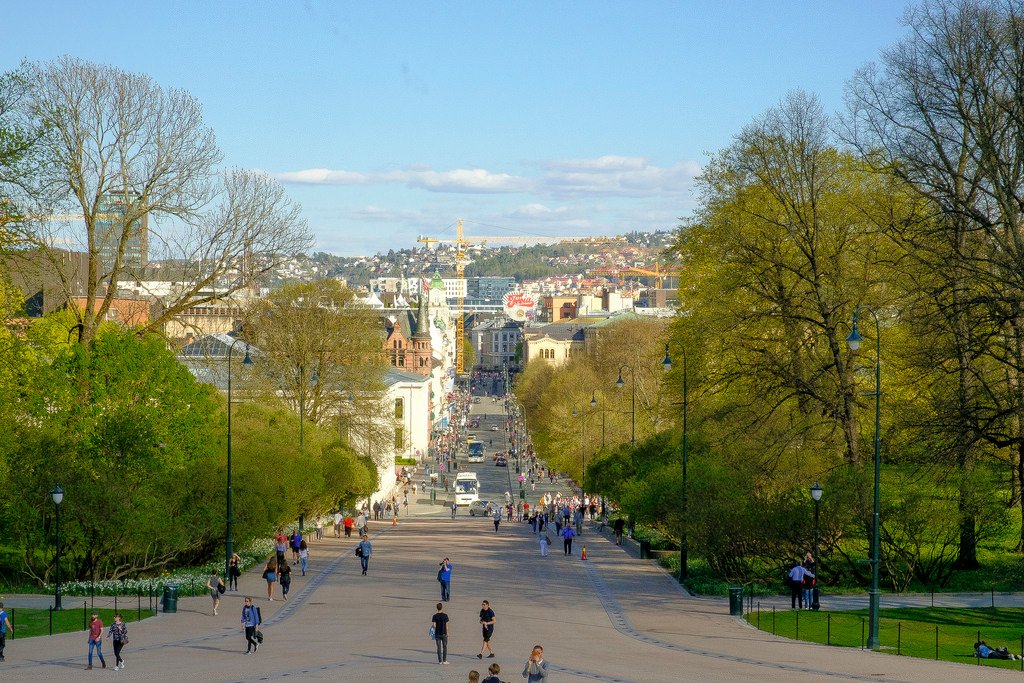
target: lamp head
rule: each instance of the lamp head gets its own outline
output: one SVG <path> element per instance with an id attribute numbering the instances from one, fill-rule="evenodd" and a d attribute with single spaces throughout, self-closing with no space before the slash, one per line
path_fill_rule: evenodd
<path id="1" fill-rule="evenodd" d="M 666 373 L 670 371 L 672 367 L 672 362 L 669 353 L 669 348 L 667 342 L 665 345 L 665 354 L 664 358 L 662 362 L 663 369 Z"/>
<path id="2" fill-rule="evenodd" d="M 616 387 L 616 388 L 621 389 L 624 387 L 624 382 L 620 371 L 617 379 L 615 383 Z"/>
<path id="3" fill-rule="evenodd" d="M 811 487 L 810 491 L 812 499 L 816 502 L 820 501 L 822 496 L 823 490 L 819 483 L 815 482 L 815 484 Z"/>
<path id="4" fill-rule="evenodd" d="M 847 344 L 852 351 L 857 351 L 863 339 L 859 331 L 858 318 L 859 308 L 854 310 L 853 319 L 853 328 L 850 334 L 846 339 Z"/>
<path id="5" fill-rule="evenodd" d="M 254 363 L 249 350 L 248 345 L 246 345 L 246 350 L 245 355 L 243 361 L 243 365 L 248 366 L 252 366 Z"/>
<path id="6" fill-rule="evenodd" d="M 64 491 L 58 484 L 50 493 L 51 496 L 54 503 L 59 506 L 62 502 L 64 497 Z"/>
<path id="7" fill-rule="evenodd" d="M 592 393 L 592 398 L 590 402 L 590 404 L 592 408 L 596 407 L 598 403 L 596 399 L 596 391 Z"/>

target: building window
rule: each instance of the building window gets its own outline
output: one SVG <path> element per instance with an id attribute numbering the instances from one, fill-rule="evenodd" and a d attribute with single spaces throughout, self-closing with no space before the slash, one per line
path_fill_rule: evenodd
<path id="1" fill-rule="evenodd" d="M 403 419 L 404 415 L 404 401 L 401 397 L 395 400 L 394 409 L 394 417 L 397 419 Z"/>
<path id="2" fill-rule="evenodd" d="M 395 447 L 396 452 L 403 450 L 405 445 L 404 438 L 404 427 L 399 426 L 395 428 L 394 449 Z"/>

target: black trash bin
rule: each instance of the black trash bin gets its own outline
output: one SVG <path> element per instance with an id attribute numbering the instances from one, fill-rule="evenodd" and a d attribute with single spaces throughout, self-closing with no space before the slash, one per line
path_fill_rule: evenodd
<path id="1" fill-rule="evenodd" d="M 176 584 L 165 584 L 163 590 L 162 603 L 163 601 L 163 613 L 176 613 L 178 600 L 178 590 L 179 586 Z"/>
<path id="2" fill-rule="evenodd" d="M 743 599 L 743 586 L 731 586 L 728 588 L 729 596 L 729 612 L 731 616 L 743 616 Z"/>
<path id="3" fill-rule="evenodd" d="M 639 540 L 639 553 L 640 559 L 651 559 L 651 546 L 650 541 L 646 540 Z"/>

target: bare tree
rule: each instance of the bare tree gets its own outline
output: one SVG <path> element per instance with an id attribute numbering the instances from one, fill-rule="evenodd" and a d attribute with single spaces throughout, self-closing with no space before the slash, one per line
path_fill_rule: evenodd
<path id="1" fill-rule="evenodd" d="M 40 142 L 43 158 L 36 175 L 31 179 L 39 199 L 25 238 L 52 254 L 55 247 L 81 246 L 89 257 L 83 292 L 74 291 L 75 275 L 55 267 L 66 295 L 83 295 L 87 302 L 77 313 L 82 324 L 81 340 L 91 340 L 115 297 L 118 280 L 143 279 L 126 254 L 141 230 L 163 259 L 174 259 L 181 286 L 163 301 L 162 309 L 148 322 L 147 329 L 160 329 L 166 321 L 189 306 L 228 296 L 251 285 L 258 276 L 312 243 L 299 209 L 267 175 L 253 171 L 217 169 L 222 158 L 212 131 L 204 124 L 200 103 L 186 91 L 161 87 L 148 76 L 64 56 L 56 61 L 29 66 L 30 95 L 19 106 L 22 121 L 40 124 L 45 133 Z"/>

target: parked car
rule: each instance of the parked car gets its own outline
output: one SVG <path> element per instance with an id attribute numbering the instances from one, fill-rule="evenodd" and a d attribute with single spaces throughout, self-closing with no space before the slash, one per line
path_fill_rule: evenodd
<path id="1" fill-rule="evenodd" d="M 471 504 L 469 508 L 469 514 L 472 516 L 480 516 L 489 517 L 491 514 L 491 505 L 490 501 L 480 500 Z"/>
<path id="2" fill-rule="evenodd" d="M 491 430 L 492 432 L 496 432 L 499 431 L 499 426 L 497 425 L 492 425 Z"/>
<path id="3" fill-rule="evenodd" d="M 499 467 L 507 467 L 507 460 L 505 456 L 500 456 L 495 459 L 495 465 Z"/>

